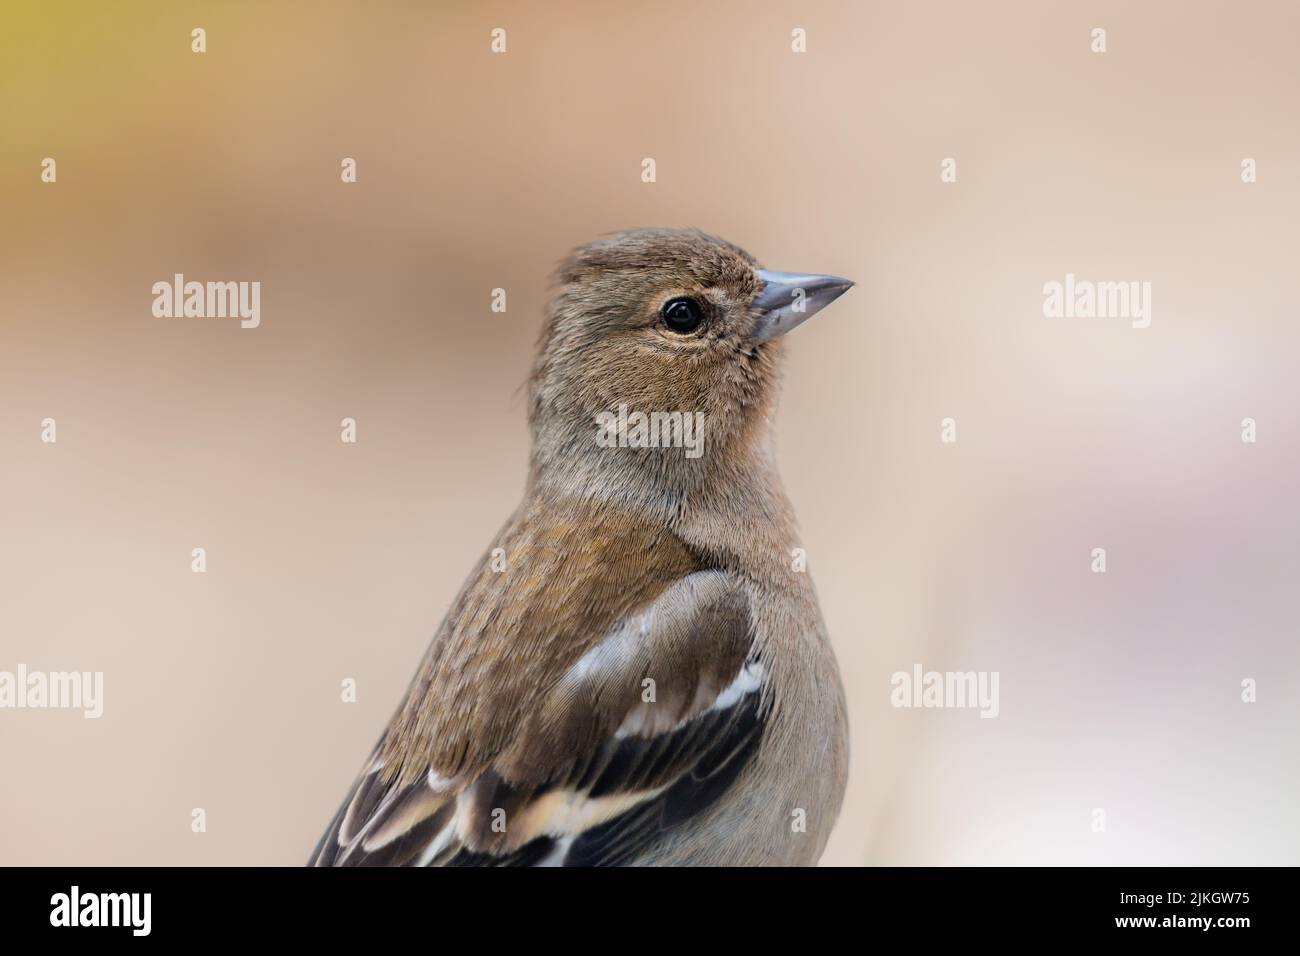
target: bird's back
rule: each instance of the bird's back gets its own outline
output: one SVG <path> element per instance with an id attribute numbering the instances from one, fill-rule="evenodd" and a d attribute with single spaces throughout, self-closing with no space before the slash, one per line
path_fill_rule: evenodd
<path id="1" fill-rule="evenodd" d="M 714 567 L 671 531 L 610 507 L 575 501 L 521 507 L 465 585 L 433 642 L 405 699 L 312 860 L 321 865 L 388 864 L 479 865 L 796 862 L 820 852 L 817 835 L 802 840 L 795 814 L 790 834 L 757 841 L 745 832 L 776 818 L 762 800 L 791 800 L 792 766 L 780 749 L 789 744 L 771 679 L 776 673 L 754 641 L 765 620 L 753 583 L 729 569 Z"/>

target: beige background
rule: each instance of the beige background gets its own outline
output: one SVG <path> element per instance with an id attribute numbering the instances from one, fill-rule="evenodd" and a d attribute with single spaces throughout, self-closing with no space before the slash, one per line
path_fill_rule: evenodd
<path id="1" fill-rule="evenodd" d="M 551 265 L 571 246 L 614 228 L 695 225 L 743 244 L 772 268 L 846 274 L 860 286 L 793 337 L 778 427 L 779 455 L 843 670 L 852 712 L 853 778 L 825 863 L 1300 863 L 1297 634 L 1300 444 L 1296 262 L 1300 198 L 1300 13 L 1293 3 L 728 3 L 220 4 L 5 4 L 0 54 L 0 669 L 104 670 L 106 714 L 0 710 L 0 863 L 300 864 L 400 697 L 438 619 L 522 489 L 527 439 L 521 398 Z M 1042 285 L 1065 275 L 1153 283 L 1153 325 L 1042 318 Z M 234 320 L 153 319 L 150 286 L 172 276 L 262 282 L 262 328 L 242 331 Z M 912 667 L 1000 672 L 1001 716 L 891 708 L 889 675 Z M 359 445 L 339 443 L 341 417 L 359 419 Z M 508 28 L 508 54 L 488 54 L 491 27 Z M 1089 53 L 1091 27 L 1108 29 L 1109 53 Z M 339 183 L 342 157 L 358 159 L 360 183 Z M 1090 574 L 1089 552 L 1106 546 L 1110 572 Z M 939 444 L 942 417 L 958 420 L 958 444 Z M 208 29 L 208 53 L 190 53 L 192 27 Z M 190 573 L 190 550 L 208 550 L 208 574 Z M 58 419 L 58 444 L 38 440 L 44 417 Z M 1257 159 L 1259 183 L 1241 184 L 1240 161 Z M 939 182 L 942 158 L 958 160 L 958 183 Z M 44 156 L 57 158 L 58 183 L 39 182 Z M 358 703 L 339 702 L 342 678 L 359 682 Z M 1239 441 L 1245 416 L 1258 419 L 1258 444 Z M 808 53 L 790 52 L 791 28 L 807 29 Z M 488 310 L 496 286 L 509 290 L 505 316 Z M 190 832 L 193 807 L 207 809 L 208 833 Z M 645 156 L 658 160 L 658 183 L 639 181 Z M 1258 703 L 1239 702 L 1245 677 L 1258 680 Z M 1107 811 L 1107 832 L 1092 833 L 1092 809 Z"/>

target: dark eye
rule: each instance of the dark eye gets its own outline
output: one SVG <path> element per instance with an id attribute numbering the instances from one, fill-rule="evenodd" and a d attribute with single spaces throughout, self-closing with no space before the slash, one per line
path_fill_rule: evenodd
<path id="1" fill-rule="evenodd" d="M 665 325 L 672 331 L 679 334 L 689 334 L 698 329 L 703 319 L 703 312 L 698 302 L 694 298 L 683 297 L 673 299 L 665 304 L 661 313 Z"/>

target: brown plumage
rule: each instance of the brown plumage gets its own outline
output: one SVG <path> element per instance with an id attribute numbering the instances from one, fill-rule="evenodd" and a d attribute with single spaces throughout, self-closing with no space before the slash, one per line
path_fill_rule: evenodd
<path id="1" fill-rule="evenodd" d="M 578 249 L 561 266 L 531 385 L 532 456 L 525 498 L 473 572 L 439 629 L 400 708 L 313 857 L 315 864 L 438 864 L 813 863 L 820 856 L 842 799 L 847 756 L 843 693 L 809 577 L 791 562 L 799 541 L 772 460 L 770 426 L 783 333 L 851 286 L 846 280 L 765 272 L 744 250 L 696 231 L 640 230 L 615 235 Z M 598 441 L 598 416 L 619 410 L 703 413 L 699 455 L 683 447 L 611 447 Z"/>

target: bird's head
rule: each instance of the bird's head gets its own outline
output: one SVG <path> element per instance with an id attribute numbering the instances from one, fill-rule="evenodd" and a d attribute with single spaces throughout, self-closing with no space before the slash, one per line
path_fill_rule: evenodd
<path id="1" fill-rule="evenodd" d="M 845 292 L 853 282 L 831 276 L 766 271 L 746 250 L 696 230 L 645 229 L 618 233 L 576 249 L 560 266 L 532 380 L 530 420 L 535 436 L 534 469 L 577 471 L 590 480 L 623 480 L 634 474 L 655 479 L 657 493 L 684 488 L 763 441 L 775 397 L 782 336 Z"/>

